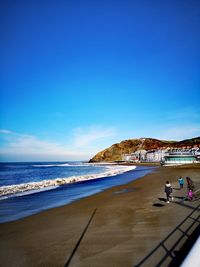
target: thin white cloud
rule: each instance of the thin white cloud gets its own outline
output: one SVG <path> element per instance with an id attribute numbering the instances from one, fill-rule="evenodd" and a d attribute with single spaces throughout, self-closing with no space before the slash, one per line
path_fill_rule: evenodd
<path id="1" fill-rule="evenodd" d="M 78 128 L 74 129 L 72 138 L 70 140 L 67 145 L 58 141 L 56 142 L 45 140 L 32 135 L 17 133 L 6 129 L 0 130 L 1 143 L 0 155 L 1 153 L 1 160 L 5 161 L 57 161 L 80 160 L 88 160 L 98 152 L 103 149 L 113 144 L 117 135 L 115 128 L 108 128 L 101 126 L 90 126 L 83 128 Z M 137 136 L 139 137 L 143 136 L 148 137 L 148 136 L 164 140 L 181 140 L 200 136 L 200 126 L 193 124 L 177 127 L 167 126 L 156 127 L 152 132 L 152 129 L 146 129 L 144 135 L 144 129 L 138 129 Z M 133 137 L 134 132 L 127 136 L 128 139 Z M 118 135 L 119 142 L 123 140 L 123 136 L 120 140 Z"/>
<path id="2" fill-rule="evenodd" d="M 100 126 L 88 126 L 90 127 L 82 128 L 78 128 L 74 129 L 74 146 L 77 147 L 84 147 L 93 145 L 94 143 L 95 142 L 115 136 L 116 132 L 114 128 L 107 128 Z"/>
<path id="3" fill-rule="evenodd" d="M 200 126 L 194 125 L 184 125 L 186 126 L 174 127 L 169 127 L 164 130 L 160 131 L 160 133 L 157 133 L 156 137 L 159 139 L 166 140 L 176 140 L 178 141 L 190 138 L 194 138 L 195 137 L 200 136 Z"/>
<path id="4" fill-rule="evenodd" d="M 90 155 L 83 151 L 76 151 L 71 148 L 64 147 L 62 144 L 55 142 L 48 141 L 39 139 L 38 137 L 30 135 L 22 134 L 17 133 L 7 130 L 3 132 L 5 135 L 3 139 L 3 145 L 0 151 L 2 158 L 20 158 L 21 156 L 21 161 L 24 160 L 63 160 L 87 159 Z"/>
<path id="5" fill-rule="evenodd" d="M 84 128 L 76 128 L 73 132 L 73 136 L 71 142 L 68 143 L 68 145 L 58 142 L 54 142 L 41 139 L 36 136 L 32 135 L 24 134 L 19 133 L 8 130 L 1 130 L 1 141 L 2 139 L 0 153 L 2 159 L 11 159 L 12 161 L 16 159 L 20 161 L 35 161 L 42 160 L 46 161 L 51 160 L 57 161 L 58 160 L 87 160 L 89 159 L 102 149 L 102 143 L 103 143 L 115 135 L 115 130 L 112 128 L 107 128 L 99 126 L 91 126 Z"/>
<path id="6" fill-rule="evenodd" d="M 3 134 L 12 134 L 13 132 L 9 130 L 5 129 L 0 129 L 0 133 Z"/>

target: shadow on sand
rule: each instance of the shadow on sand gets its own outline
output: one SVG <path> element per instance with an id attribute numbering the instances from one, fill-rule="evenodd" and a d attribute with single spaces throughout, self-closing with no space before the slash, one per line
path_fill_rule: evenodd
<path id="1" fill-rule="evenodd" d="M 192 212 L 173 229 L 154 249 L 141 260 L 138 264 L 134 265 L 134 267 L 140 267 L 144 265 L 142 264 L 147 264 L 150 257 L 153 257 L 155 261 L 155 266 L 163 266 L 162 264 L 166 265 L 165 260 L 170 258 L 171 262 L 166 266 L 175 267 L 179 267 L 185 258 L 200 234 L 200 203 L 198 206 L 194 207 L 190 205 L 180 202 L 173 202 L 176 204 L 180 205 L 185 208 L 192 209 Z M 165 251 L 164 257 L 158 258 L 156 254 L 158 250 Z M 184 226 L 185 222 L 187 224 Z M 181 248 L 178 247 L 181 246 Z"/>
<path id="2" fill-rule="evenodd" d="M 178 188 L 173 188 L 173 190 L 178 190 L 178 191 L 182 189 Z"/>
<path id="3" fill-rule="evenodd" d="M 166 202 L 166 198 L 158 198 L 159 201 Z"/>
<path id="4" fill-rule="evenodd" d="M 158 207 L 162 207 L 166 205 L 159 203 L 158 203 L 154 203 L 153 206 Z"/>

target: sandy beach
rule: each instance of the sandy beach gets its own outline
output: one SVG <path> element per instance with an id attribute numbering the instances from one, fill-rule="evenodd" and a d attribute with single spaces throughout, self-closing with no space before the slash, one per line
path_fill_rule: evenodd
<path id="1" fill-rule="evenodd" d="M 178 181 L 179 176 L 189 176 L 195 181 L 196 189 L 200 187 L 200 166 L 181 166 L 177 167 L 159 167 L 153 172 L 135 181 L 128 184 L 115 187 L 65 206 L 53 209 L 10 223 L 0 224 L 0 250 L 1 266 L 65 266 L 77 244 L 76 250 L 68 266 L 79 267 L 127 267 L 135 265 L 144 257 L 171 231 L 191 212 L 192 208 L 199 204 L 199 196 L 200 192 L 197 193 L 198 199 L 192 202 L 187 201 L 181 202 L 186 195 L 186 188 L 179 190 Z M 165 201 L 164 186 L 168 179 L 174 188 L 173 193 L 175 201 L 168 204 Z M 77 243 L 84 232 L 84 235 L 78 244 Z M 154 266 L 152 262 L 146 266 Z M 84 231 L 88 224 L 88 228 Z"/>

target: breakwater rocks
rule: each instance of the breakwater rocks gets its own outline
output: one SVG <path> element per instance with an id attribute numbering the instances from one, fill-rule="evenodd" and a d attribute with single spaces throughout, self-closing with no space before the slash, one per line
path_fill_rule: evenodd
<path id="1" fill-rule="evenodd" d="M 55 188 L 66 184 L 78 182 L 88 180 L 95 179 L 112 176 L 125 172 L 132 170 L 136 168 L 135 166 L 116 166 L 112 167 L 107 167 L 108 170 L 103 173 L 99 174 L 86 175 L 78 176 L 73 176 L 65 178 L 58 178 L 50 180 L 45 180 L 37 182 L 26 183 L 20 184 L 11 185 L 3 186 L 0 187 L 0 196 L 1 198 L 7 196 L 12 196 L 16 194 L 19 194 L 30 191 L 32 192 L 34 190 L 35 192 L 39 190 L 39 191 L 44 190 Z"/>

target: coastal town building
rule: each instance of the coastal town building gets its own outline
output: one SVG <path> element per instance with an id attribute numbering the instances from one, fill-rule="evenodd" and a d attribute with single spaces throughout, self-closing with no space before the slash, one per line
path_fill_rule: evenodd
<path id="1" fill-rule="evenodd" d="M 125 154 L 123 156 L 123 160 L 125 161 L 132 162 L 136 162 L 145 161 L 146 157 L 146 155 L 147 151 L 145 150 L 139 150 L 133 153 L 127 154 Z"/>
<path id="2" fill-rule="evenodd" d="M 171 152 L 164 156 L 164 162 L 162 162 L 166 165 L 171 164 L 169 165 L 174 164 L 185 164 L 196 163 L 197 161 L 197 156 L 193 154 L 190 152 Z"/>
<path id="3" fill-rule="evenodd" d="M 143 150 L 139 150 L 133 153 L 123 155 L 123 160 L 127 162 L 159 162 L 163 165 L 171 165 L 195 163 L 200 163 L 200 148 L 198 147 L 192 147 L 194 148 L 188 147 L 184 147 L 186 148 L 175 148 L 171 149 L 171 148 L 148 150 L 149 151 Z"/>
<path id="4" fill-rule="evenodd" d="M 146 152 L 146 161 L 149 162 L 161 162 L 159 161 L 163 160 L 165 154 L 165 150 L 150 150 Z"/>

